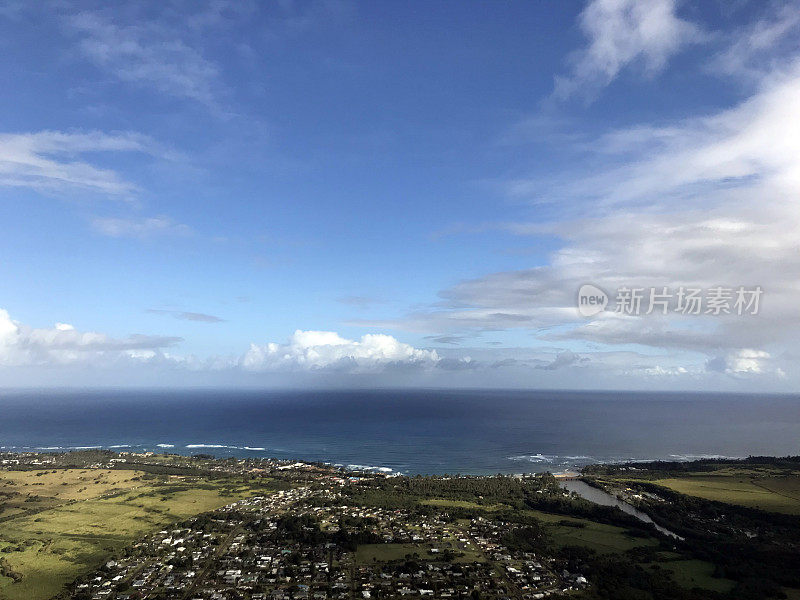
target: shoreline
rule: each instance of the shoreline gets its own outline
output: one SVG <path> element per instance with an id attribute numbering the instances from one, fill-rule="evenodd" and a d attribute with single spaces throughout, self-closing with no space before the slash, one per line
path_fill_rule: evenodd
<path id="1" fill-rule="evenodd" d="M 552 456 L 542 461 L 537 460 L 530 463 L 541 468 L 529 470 L 519 470 L 512 465 L 491 469 L 470 470 L 458 469 L 426 472 L 409 469 L 402 470 L 387 464 L 370 464 L 366 461 L 351 462 L 328 459 L 300 458 L 293 456 L 275 456 L 267 447 L 220 444 L 160 444 L 131 444 L 56 446 L 0 446 L 0 457 L 4 454 L 65 454 L 91 451 L 112 452 L 121 456 L 140 458 L 177 456 L 187 458 L 201 457 L 216 460 L 235 459 L 260 461 L 265 460 L 280 463 L 298 463 L 322 465 L 344 471 L 381 474 L 395 476 L 427 476 L 460 475 L 478 477 L 486 477 L 495 475 L 520 476 L 540 475 L 548 472 L 561 481 L 580 479 L 585 468 L 593 466 L 615 466 L 635 470 L 637 465 L 656 463 L 690 464 L 695 462 L 710 461 L 741 462 L 753 457 L 735 456 L 726 456 L 715 454 L 687 454 L 643 459 L 639 458 L 616 457 L 600 461 L 589 456 L 580 456 L 584 460 L 579 464 L 571 460 L 556 460 L 560 458 L 579 458 L 575 456 L 562 457 Z M 507 461 L 517 461 L 518 457 L 508 457 Z M 780 458 L 775 455 L 766 458 Z"/>

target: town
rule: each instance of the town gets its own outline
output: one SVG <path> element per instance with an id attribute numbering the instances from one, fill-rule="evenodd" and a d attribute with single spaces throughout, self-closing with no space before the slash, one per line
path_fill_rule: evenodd
<path id="1" fill-rule="evenodd" d="M 133 544 L 128 555 L 107 562 L 100 570 L 73 586 L 73 598 L 92 600 L 162 598 L 281 600 L 368 598 L 509 598 L 534 599 L 585 587 L 589 581 L 579 573 L 556 572 L 553 559 L 536 553 L 513 550 L 503 545 L 502 538 L 513 525 L 484 518 L 452 519 L 447 511 L 392 510 L 350 505 L 342 489 L 354 485 L 364 486 L 387 475 L 330 471 L 302 463 L 270 465 L 295 479 L 313 474 L 312 481 L 293 488 L 237 501 L 212 512 L 189 519 L 174 528 L 162 530 Z"/>

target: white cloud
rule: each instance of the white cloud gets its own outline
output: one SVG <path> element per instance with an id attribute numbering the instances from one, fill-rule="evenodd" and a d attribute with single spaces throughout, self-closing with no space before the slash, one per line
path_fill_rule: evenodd
<path id="1" fill-rule="evenodd" d="M 736 376 L 768 374 L 773 374 L 781 377 L 785 376 L 783 370 L 773 365 L 773 361 L 771 356 L 768 352 L 750 349 L 742 349 L 723 356 L 715 357 L 709 360 L 706 365 L 708 370 L 721 372 L 731 375 Z"/>
<path id="2" fill-rule="evenodd" d="M 690 371 L 684 367 L 667 367 L 667 368 L 657 365 L 656 366 L 644 369 L 643 371 L 647 376 L 658 378 L 671 377 L 681 377 L 690 373 Z"/>
<path id="3" fill-rule="evenodd" d="M 796 41 L 800 31 L 800 2 L 790 1 L 780 7 L 772 14 L 766 16 L 733 35 L 735 42 L 714 56 L 709 63 L 709 70 L 713 73 L 733 76 L 757 82 L 769 72 L 786 60 L 786 56 L 796 52 Z M 776 8 L 770 4 L 769 9 Z"/>
<path id="4" fill-rule="evenodd" d="M 286 344 L 269 343 L 265 345 L 252 344 L 239 363 L 244 369 L 254 371 L 291 370 L 311 371 L 328 369 L 349 372 L 364 372 L 379 371 L 390 367 L 401 366 L 433 367 L 441 360 L 435 350 L 422 350 L 401 342 L 391 336 L 382 334 L 367 334 L 356 340 L 343 338 L 334 332 L 297 330 Z"/>
<path id="5" fill-rule="evenodd" d="M 582 359 L 582 357 L 568 349 L 557 354 L 553 360 L 549 363 L 544 365 L 539 365 L 538 368 L 546 370 L 554 370 L 579 364 L 584 361 L 588 361 L 588 359 Z"/>
<path id="6" fill-rule="evenodd" d="M 710 116 L 693 119 L 664 128 L 641 127 L 613 133 L 597 141 L 597 147 L 606 149 L 615 146 L 621 159 L 627 159 L 639 152 L 646 152 L 647 159 L 630 161 L 595 176 L 586 177 L 575 186 L 568 186 L 569 191 L 578 197 L 599 199 L 604 205 L 659 202 L 664 206 L 682 201 L 696 206 L 698 196 L 702 194 L 704 206 L 718 205 L 723 196 L 739 205 L 744 202 L 752 204 L 753 197 L 744 197 L 736 192 L 767 192 L 771 195 L 800 190 L 800 176 L 797 153 L 800 148 L 800 123 L 795 108 L 800 100 L 800 61 L 795 60 L 765 79 L 756 94 L 736 107 Z"/>
<path id="7" fill-rule="evenodd" d="M 139 218 L 96 218 L 92 220 L 92 226 L 94 230 L 106 236 L 119 238 L 124 237 L 143 238 L 167 235 L 188 235 L 192 233 L 192 229 L 187 225 L 176 223 L 169 218 L 164 216 L 159 217 Z"/>
<path id="8" fill-rule="evenodd" d="M 386 334 L 367 334 L 356 340 L 347 339 L 334 332 L 297 330 L 285 344 L 271 343 L 264 345 L 251 344 L 250 348 L 240 357 L 213 355 L 205 358 L 171 353 L 169 349 L 183 340 L 178 337 L 134 334 L 124 338 L 114 338 L 100 332 L 81 332 L 70 324 L 57 323 L 51 328 L 34 328 L 13 320 L 5 310 L 0 309 L 0 368 L 37 367 L 43 369 L 64 366 L 76 368 L 87 367 L 109 371 L 134 367 L 199 372 L 240 372 L 286 374 L 311 373 L 341 375 L 376 374 L 391 370 L 401 372 L 405 370 L 423 371 L 439 368 L 452 369 L 456 363 L 469 364 L 457 358 L 445 364 L 435 350 L 417 349 Z M 221 321 L 217 317 L 196 313 L 175 313 L 178 318 L 207 321 Z"/>
<path id="9" fill-rule="evenodd" d="M 495 273 L 460 283 L 441 292 L 442 302 L 401 319 L 371 323 L 382 327 L 403 328 L 433 335 L 467 335 L 476 331 L 526 329 L 542 342 L 591 345 L 593 351 L 634 345 L 683 354 L 684 365 L 646 365 L 644 373 L 697 373 L 697 363 L 723 356 L 723 367 L 713 371 L 739 376 L 780 374 L 774 360 L 758 353 L 780 356 L 800 346 L 800 243 L 796 234 L 800 229 L 800 117 L 800 61 L 795 60 L 768 74 L 752 96 L 731 109 L 655 127 L 647 124 L 609 133 L 596 141 L 598 166 L 571 173 L 550 185 L 553 192 L 569 199 L 563 220 L 546 224 L 505 224 L 515 235 L 557 235 L 563 242 L 544 265 L 524 270 Z M 666 287 L 760 286 L 765 290 L 759 315 L 637 317 L 603 316 L 587 321 L 577 316 L 575 294 L 584 283 L 593 283 L 613 295 L 618 287 Z M 542 184 L 535 178 L 530 186 Z"/>
<path id="10" fill-rule="evenodd" d="M 128 132 L 109 134 L 97 131 L 79 132 L 39 131 L 34 133 L 0 134 L 0 186 L 24 187 L 43 192 L 53 192 L 88 191 L 105 195 L 123 197 L 129 196 L 137 189 L 134 185 L 120 178 L 116 172 L 92 165 L 79 159 L 80 155 L 91 152 L 133 152 L 153 154 L 159 151 L 148 137 Z"/>
<path id="11" fill-rule="evenodd" d="M 146 313 L 165 315 L 169 315 L 176 319 L 196 322 L 209 323 L 217 323 L 224 322 L 224 319 L 214 315 L 203 313 L 173 310 L 155 309 L 147 309 Z"/>
<path id="12" fill-rule="evenodd" d="M 13 321 L 6 310 L 0 309 L 0 367 L 72 365 L 107 366 L 138 359 L 144 356 L 151 357 L 183 340 L 176 337 L 141 335 L 132 335 L 123 339 L 115 339 L 101 333 L 91 332 L 80 332 L 71 325 L 59 322 L 51 329 L 38 329 Z"/>
<path id="13" fill-rule="evenodd" d="M 570 385 L 576 388 L 619 388 L 622 377 L 627 387 L 663 385 L 675 387 L 687 376 L 693 383 L 726 380 L 738 386 L 754 376 L 783 380 L 782 363 L 766 352 L 755 350 L 736 351 L 704 361 L 701 356 L 690 365 L 679 354 L 666 352 L 651 354 L 615 350 L 578 353 L 557 347 L 464 348 L 443 350 L 444 356 L 433 350 L 419 349 L 384 334 L 365 335 L 356 340 L 344 338 L 336 332 L 298 331 L 284 344 L 253 345 L 241 357 L 213 355 L 205 358 L 171 353 L 170 348 L 182 340 L 174 337 L 134 335 L 119 339 L 98 332 L 82 332 L 63 322 L 51 328 L 36 329 L 12 320 L 6 311 L 0 309 L 0 374 L 7 384 L 13 380 L 18 385 L 63 385 L 66 379 L 80 385 L 116 385 L 127 382 L 136 385 L 238 384 L 250 382 L 311 386 L 394 385 L 439 385 L 473 387 L 515 387 L 535 385 L 539 387 L 563 387 L 564 370 L 569 370 Z"/>
<path id="14" fill-rule="evenodd" d="M 590 98 L 601 88 L 607 85 L 627 66 L 633 63 L 640 63 L 647 74 L 653 74 L 661 70 L 670 58 L 687 44 L 700 38 L 701 34 L 697 26 L 676 16 L 676 0 L 592 0 L 580 14 L 578 23 L 589 41 L 588 46 L 571 57 L 572 71 L 569 76 L 556 77 L 554 95 L 562 99 L 577 94 Z"/>
<path id="15" fill-rule="evenodd" d="M 122 81 L 154 88 L 158 91 L 173 96 L 191 99 L 210 106 L 215 105 L 218 70 L 214 64 L 207 60 L 195 49 L 189 46 L 178 37 L 179 32 L 155 22 L 140 21 L 138 25 L 124 26 L 110 22 L 97 13 L 84 12 L 69 18 L 69 26 L 81 37 L 79 46 L 83 54 L 96 65 Z"/>

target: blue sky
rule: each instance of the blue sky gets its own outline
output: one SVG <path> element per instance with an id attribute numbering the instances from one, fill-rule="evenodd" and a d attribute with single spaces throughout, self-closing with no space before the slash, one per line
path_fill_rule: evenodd
<path id="1" fill-rule="evenodd" d="M 583 2 L 175 2 L 110 6 L 99 2 L 0 3 L 0 175 L 3 234 L 0 238 L 0 382 L 5 385 L 460 386 L 797 390 L 795 296 L 800 287 L 795 228 L 799 223 L 800 130 L 800 4 L 597 0 Z M 764 286 L 763 307 L 758 315 L 621 315 L 609 310 L 587 320 L 576 313 L 575 294 L 582 283 L 594 283 L 613 296 L 619 286 Z"/>

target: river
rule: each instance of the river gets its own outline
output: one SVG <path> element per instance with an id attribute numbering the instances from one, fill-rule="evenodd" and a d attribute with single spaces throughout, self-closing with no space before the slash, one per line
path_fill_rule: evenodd
<path id="1" fill-rule="evenodd" d="M 589 485 L 583 481 L 579 480 L 566 480 L 561 482 L 561 486 L 568 491 L 576 493 L 583 498 L 599 505 L 616 507 L 626 513 L 631 515 L 644 522 L 651 524 L 660 532 L 676 539 L 683 540 L 682 537 L 667 529 L 657 524 L 644 512 L 621 500 L 615 496 L 595 487 Z"/>

